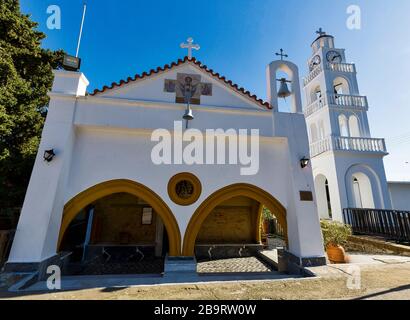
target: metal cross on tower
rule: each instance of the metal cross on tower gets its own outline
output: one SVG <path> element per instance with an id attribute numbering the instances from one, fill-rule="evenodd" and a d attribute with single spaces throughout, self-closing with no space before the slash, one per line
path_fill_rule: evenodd
<path id="1" fill-rule="evenodd" d="M 320 36 L 322 36 L 326 35 L 326 31 L 325 33 L 322 28 L 319 28 L 319 30 L 315 32 Z"/>
<path id="2" fill-rule="evenodd" d="M 280 52 L 281 53 L 275 53 L 276 55 L 281 57 L 281 59 L 282 61 L 285 56 L 287 59 L 288 55 L 286 54 L 285 54 L 283 49 L 281 47 Z"/>
<path id="3" fill-rule="evenodd" d="M 182 43 L 181 42 L 180 47 L 184 49 L 188 49 L 188 58 L 191 59 L 192 59 L 192 49 L 199 50 L 200 48 L 201 47 L 197 44 L 194 44 L 193 41 L 194 41 L 193 38 L 189 37 L 187 40 L 187 43 Z"/>

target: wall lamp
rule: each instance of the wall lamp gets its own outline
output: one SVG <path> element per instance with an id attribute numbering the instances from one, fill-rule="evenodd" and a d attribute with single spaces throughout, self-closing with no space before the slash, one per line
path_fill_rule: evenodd
<path id="1" fill-rule="evenodd" d="M 52 149 L 44 151 L 44 156 L 43 156 L 45 161 L 50 162 L 52 161 L 55 155 L 54 149 Z"/>
<path id="2" fill-rule="evenodd" d="M 309 159 L 305 157 L 304 157 L 300 160 L 300 164 L 302 169 L 308 166 L 310 162 L 310 159 Z"/>

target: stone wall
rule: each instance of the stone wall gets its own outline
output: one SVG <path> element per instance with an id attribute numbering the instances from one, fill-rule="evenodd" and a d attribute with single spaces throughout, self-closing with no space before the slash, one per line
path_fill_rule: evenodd
<path id="1" fill-rule="evenodd" d="M 350 236 L 348 243 L 343 247 L 349 252 L 358 252 L 372 254 L 380 254 L 395 255 L 410 256 L 410 246 L 401 245 L 391 242 L 387 242 L 385 239 L 381 238 L 365 236 Z"/>
<path id="2" fill-rule="evenodd" d="M 91 244 L 114 244 L 121 245 L 154 244 L 156 233 L 156 222 L 157 214 L 153 213 L 152 225 L 142 225 L 142 212 L 144 207 L 150 207 L 134 196 L 122 193 L 104 198 L 96 202 L 95 206 L 92 237 Z"/>
<path id="3" fill-rule="evenodd" d="M 248 206 L 217 206 L 204 222 L 197 237 L 197 244 L 220 244 L 224 243 L 229 244 L 255 243 L 255 223 L 256 217 L 253 208 Z"/>

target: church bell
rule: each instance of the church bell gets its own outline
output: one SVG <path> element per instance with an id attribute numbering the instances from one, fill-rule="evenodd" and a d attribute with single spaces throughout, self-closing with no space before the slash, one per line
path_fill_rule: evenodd
<path id="1" fill-rule="evenodd" d="M 188 110 L 187 108 L 183 117 L 183 119 L 189 121 L 194 120 L 194 118 L 192 110 L 189 107 Z"/>
<path id="2" fill-rule="evenodd" d="M 292 82 L 285 79 L 287 78 L 282 78 L 277 80 L 278 81 L 280 81 L 280 87 L 278 91 L 278 97 L 281 98 L 285 98 L 290 96 L 291 94 L 291 93 L 288 87 L 287 83 L 288 83 Z"/>

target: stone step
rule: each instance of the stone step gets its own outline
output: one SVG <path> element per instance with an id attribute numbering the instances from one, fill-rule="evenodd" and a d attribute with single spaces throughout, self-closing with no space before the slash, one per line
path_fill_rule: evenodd
<path id="1" fill-rule="evenodd" d="M 166 276 L 166 274 L 175 273 L 196 273 L 197 271 L 197 262 L 195 258 L 188 257 L 166 257 L 164 267 L 164 272 Z"/>

